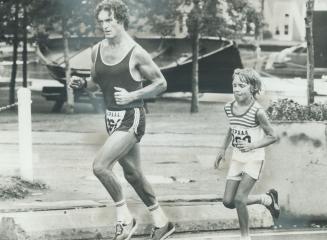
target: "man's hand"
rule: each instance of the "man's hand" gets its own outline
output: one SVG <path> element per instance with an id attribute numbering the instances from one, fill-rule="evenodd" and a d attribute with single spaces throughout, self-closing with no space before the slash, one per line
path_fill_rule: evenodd
<path id="1" fill-rule="evenodd" d="M 117 87 L 115 87 L 113 88 L 117 91 L 114 94 L 115 100 L 118 105 L 124 105 L 129 103 L 135 100 L 132 93 L 127 91 L 126 89 Z"/>
<path id="2" fill-rule="evenodd" d="M 254 149 L 255 149 L 255 148 L 252 143 L 250 143 L 246 141 L 239 141 L 237 145 L 237 148 L 242 152 L 248 152 Z"/>
<path id="3" fill-rule="evenodd" d="M 217 169 L 218 169 L 221 164 L 221 162 L 225 160 L 225 152 L 219 152 L 214 163 L 214 168 Z"/>
<path id="4" fill-rule="evenodd" d="M 85 87 L 86 87 L 86 79 L 76 76 L 72 76 L 69 83 L 69 87 L 75 89 L 81 89 Z"/>

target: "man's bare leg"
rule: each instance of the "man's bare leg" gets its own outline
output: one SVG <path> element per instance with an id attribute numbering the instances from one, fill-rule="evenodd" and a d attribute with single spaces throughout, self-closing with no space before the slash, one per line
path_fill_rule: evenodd
<path id="1" fill-rule="evenodd" d="M 93 164 L 93 169 L 94 173 L 106 189 L 112 198 L 115 203 L 117 211 L 117 221 L 120 222 L 129 223 L 132 221 L 132 217 L 127 207 L 123 194 L 121 185 L 113 171 L 113 168 L 117 161 L 125 156 L 133 147 L 137 141 L 133 133 L 130 132 L 116 131 L 108 138 L 102 147 L 97 155 Z"/>
<path id="2" fill-rule="evenodd" d="M 168 219 L 162 210 L 156 198 L 152 187 L 145 177 L 141 168 L 140 153 L 140 148 L 139 144 L 135 144 L 134 146 L 126 156 L 119 160 L 119 162 L 123 168 L 125 177 L 127 181 L 128 181 L 135 190 L 138 195 L 144 203 L 148 208 L 150 212 L 154 222 L 155 226 L 160 228 L 164 226 L 168 223 Z"/>

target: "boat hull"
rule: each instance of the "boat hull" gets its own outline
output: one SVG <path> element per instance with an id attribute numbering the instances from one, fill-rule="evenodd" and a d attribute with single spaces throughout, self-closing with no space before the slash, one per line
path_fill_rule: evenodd
<path id="1" fill-rule="evenodd" d="M 199 73 L 199 92 L 232 93 L 232 74 L 235 68 L 242 68 L 241 58 L 237 47 L 230 41 L 219 38 L 202 38 L 200 42 Z M 167 92 L 190 92 L 192 89 L 191 77 L 192 79 L 192 59 L 191 54 L 192 50 L 191 46 L 190 39 L 162 38 L 136 38 L 135 40 L 148 51 L 161 70 L 167 81 Z M 73 38 L 69 40 L 71 74 L 84 77 L 90 75 L 91 55 L 91 47 L 102 39 L 96 38 Z M 43 44 L 39 43 L 39 55 L 47 67 L 51 76 L 55 79 L 65 84 L 65 70 L 62 51 L 63 47 L 63 43 L 62 39 L 52 39 Z"/>

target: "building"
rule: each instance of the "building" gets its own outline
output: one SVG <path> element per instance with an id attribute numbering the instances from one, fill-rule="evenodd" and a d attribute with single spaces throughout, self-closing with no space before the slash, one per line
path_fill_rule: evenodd
<path id="1" fill-rule="evenodd" d="M 273 39 L 284 41 L 305 41 L 305 28 L 306 6 L 307 0 L 249 0 L 252 5 L 257 9 L 261 9 L 263 3 L 263 13 L 265 25 L 265 30 L 270 32 Z M 192 0 L 184 0 L 184 3 L 177 9 L 180 13 L 180 17 L 176 23 L 174 34 L 177 36 L 183 37 L 187 35 L 186 19 L 189 12 L 192 10 L 193 6 Z M 327 0 L 315 0 L 315 11 L 327 11 Z M 227 6 L 226 0 L 220 0 L 222 10 L 227 21 L 230 20 L 226 12 Z"/>
<path id="2" fill-rule="evenodd" d="M 270 31 L 273 39 L 287 41 L 305 41 L 305 26 L 306 8 L 306 4 L 307 0 L 261 0 L 264 4 L 264 17 L 266 25 L 266 30 Z M 327 10 L 327 0 L 315 0 L 315 11 Z"/>

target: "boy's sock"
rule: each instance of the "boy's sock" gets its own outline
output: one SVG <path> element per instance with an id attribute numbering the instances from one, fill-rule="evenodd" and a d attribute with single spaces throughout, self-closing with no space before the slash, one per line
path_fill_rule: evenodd
<path id="1" fill-rule="evenodd" d="M 160 206 L 159 203 L 156 203 L 155 205 L 148 207 L 149 210 L 153 220 L 154 224 L 155 227 L 159 228 L 163 227 L 168 223 L 168 219 L 163 211 Z"/>
<path id="2" fill-rule="evenodd" d="M 265 194 L 262 194 L 261 197 L 261 204 L 265 206 L 270 206 L 272 203 L 272 199 L 269 195 Z"/>

